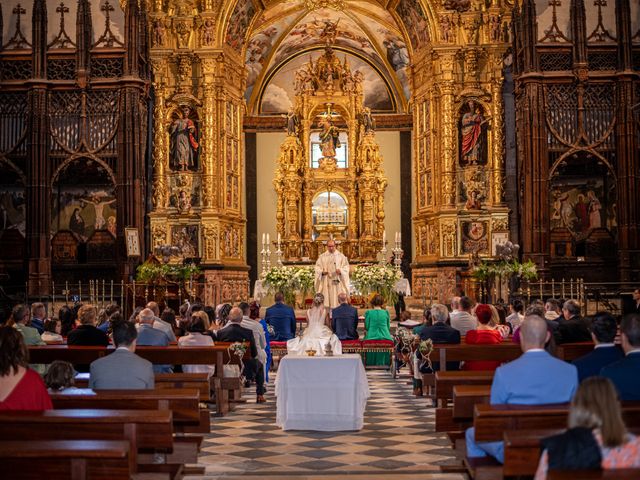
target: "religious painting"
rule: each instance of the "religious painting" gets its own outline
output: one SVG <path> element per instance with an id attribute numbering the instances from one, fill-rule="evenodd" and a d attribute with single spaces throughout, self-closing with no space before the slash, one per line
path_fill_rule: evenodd
<path id="1" fill-rule="evenodd" d="M 426 17 L 419 0 L 400 0 L 396 8 L 396 11 L 403 23 L 409 36 L 414 51 L 429 41 L 428 28 L 428 23 Z"/>
<path id="2" fill-rule="evenodd" d="M 489 249 L 488 238 L 488 221 L 463 221 L 461 224 L 462 239 L 461 244 L 461 254 L 476 253 L 488 253 Z"/>
<path id="3" fill-rule="evenodd" d="M 62 187 L 55 190 L 52 207 L 53 211 L 52 218 L 52 233 L 63 230 L 68 230 L 74 233 L 84 242 L 97 230 L 108 230 L 115 238 L 116 234 L 116 206 L 115 189 L 111 186 L 88 186 L 84 187 L 76 186 Z"/>
<path id="4" fill-rule="evenodd" d="M 138 230 L 137 228 L 125 228 L 125 234 L 127 253 L 127 257 L 135 257 L 141 255 Z"/>
<path id="5" fill-rule="evenodd" d="M 226 43 L 237 51 L 241 51 L 243 46 L 245 36 L 256 10 L 252 0 L 239 0 L 235 7 L 228 24 L 226 35 Z"/>
<path id="6" fill-rule="evenodd" d="M 188 105 L 183 105 L 180 109 L 174 112 L 172 116 L 172 121 L 169 128 L 170 140 L 170 166 L 175 171 L 197 171 L 199 167 L 199 132 L 197 114 Z"/>
<path id="7" fill-rule="evenodd" d="M 183 258 L 194 258 L 199 256 L 199 227 L 196 225 L 175 225 L 171 227 L 171 244 L 179 248 Z"/>
<path id="8" fill-rule="evenodd" d="M 273 48 L 282 32 L 288 29 L 298 14 L 292 14 L 281 19 L 257 31 L 250 39 L 246 49 L 245 63 L 247 74 L 247 88 L 245 92 L 245 99 L 249 100 L 253 91 L 254 86 L 271 53 Z"/>
<path id="9" fill-rule="evenodd" d="M 260 113 L 267 114 L 280 114 L 284 115 L 293 107 L 295 97 L 294 84 L 291 80 L 298 69 L 309 62 L 309 56 L 315 62 L 320 55 L 324 53 L 324 49 L 320 50 L 315 50 L 308 54 L 296 56 L 282 66 L 270 79 L 268 84 L 264 90 L 260 102 Z M 354 75 L 358 72 L 363 76 L 364 104 L 374 112 L 395 112 L 395 107 L 392 97 L 391 88 L 387 82 L 372 66 L 353 54 L 340 52 L 339 57 L 346 56 L 348 62 Z"/>
<path id="10" fill-rule="evenodd" d="M 314 11 L 302 19 L 287 35 L 282 41 L 272 63 L 274 65 L 278 65 L 296 53 L 313 46 L 330 44 L 336 47 L 344 47 L 355 50 L 372 59 L 377 59 L 378 55 L 367 35 L 357 24 L 343 12 L 338 13 L 334 10 L 326 8 Z"/>
<path id="11" fill-rule="evenodd" d="M 20 233 L 22 237 L 25 237 L 25 196 L 24 187 L 14 183 L 14 185 L 0 185 L 0 232 L 4 232 L 10 230 L 15 230 Z"/>
<path id="12" fill-rule="evenodd" d="M 407 100 L 410 98 L 410 94 L 409 79 L 407 73 L 410 60 L 408 49 L 406 43 L 402 40 L 400 36 L 383 27 L 377 27 L 373 32 L 373 36 L 384 50 L 386 55 L 386 59 L 395 73 L 403 88 L 403 92 Z"/>
<path id="13" fill-rule="evenodd" d="M 469 99 L 462 107 L 460 111 L 459 144 L 459 158 L 461 166 L 476 165 L 485 165 L 487 162 L 487 124 L 489 120 L 484 114 L 483 108 L 479 103 Z"/>
<path id="14" fill-rule="evenodd" d="M 492 256 L 497 256 L 497 248 L 500 246 L 505 244 L 509 239 L 509 232 L 493 232 L 491 238 L 492 242 L 492 246 L 491 250 L 492 252 Z"/>
<path id="15" fill-rule="evenodd" d="M 189 213 L 192 207 L 197 207 L 201 206 L 201 177 L 188 173 L 183 174 L 173 175 L 170 178 L 170 190 L 169 205 L 177 209 L 178 213 Z"/>
<path id="16" fill-rule="evenodd" d="M 613 189 L 607 192 L 602 178 L 582 179 L 573 179 L 561 178 L 552 184 L 550 199 L 551 216 L 550 214 L 551 229 L 566 229 L 577 239 L 585 239 L 594 229 L 605 228 L 615 234 L 617 223 L 615 198 Z"/>

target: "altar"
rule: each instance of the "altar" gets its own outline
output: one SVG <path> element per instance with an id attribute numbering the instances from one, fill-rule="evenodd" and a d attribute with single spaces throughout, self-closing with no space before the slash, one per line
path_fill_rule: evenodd
<path id="1" fill-rule="evenodd" d="M 312 357 L 287 355 L 281 360 L 276 380 L 275 391 L 277 398 L 277 407 L 276 424 L 284 430 L 347 431 L 359 430 L 363 428 L 366 403 L 370 393 L 367 379 L 360 355 L 353 354 L 330 357 Z"/>

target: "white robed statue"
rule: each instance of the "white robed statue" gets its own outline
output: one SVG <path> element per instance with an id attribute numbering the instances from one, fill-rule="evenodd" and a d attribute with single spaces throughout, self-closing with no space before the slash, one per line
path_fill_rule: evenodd
<path id="1" fill-rule="evenodd" d="M 325 348 L 328 342 L 334 355 L 342 355 L 341 342 L 326 324 L 327 314 L 324 304 L 324 295 L 320 293 L 316 293 L 313 300 L 313 306 L 307 312 L 307 327 L 302 336 L 291 339 L 287 341 L 287 348 L 288 354 L 297 355 L 305 355 L 307 350 L 316 350 L 315 356 L 323 356 L 325 352 Z"/>
<path id="2" fill-rule="evenodd" d="M 327 243 L 327 251 L 320 255 L 316 261 L 315 270 L 316 277 L 315 284 L 316 291 L 324 295 L 324 306 L 333 309 L 339 305 L 338 294 L 343 293 L 349 296 L 349 264 L 347 258 L 340 252 L 336 250 L 335 240 L 331 239 Z"/>

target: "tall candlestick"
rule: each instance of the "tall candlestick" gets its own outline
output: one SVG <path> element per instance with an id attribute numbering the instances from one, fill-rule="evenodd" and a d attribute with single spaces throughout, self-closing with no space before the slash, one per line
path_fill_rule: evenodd
<path id="1" fill-rule="evenodd" d="M 277 240 L 278 250 L 280 250 L 281 239 L 281 235 L 282 234 L 278 233 Z"/>
<path id="2" fill-rule="evenodd" d="M 265 242 L 265 233 L 263 233 L 262 236 L 262 245 L 264 248 Z"/>

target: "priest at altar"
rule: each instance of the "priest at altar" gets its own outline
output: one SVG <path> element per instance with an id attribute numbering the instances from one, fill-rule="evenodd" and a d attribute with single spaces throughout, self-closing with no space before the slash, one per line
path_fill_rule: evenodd
<path id="1" fill-rule="evenodd" d="M 315 284 L 315 291 L 324 294 L 324 304 L 326 308 L 334 308 L 339 305 L 338 294 L 343 293 L 349 296 L 349 263 L 346 257 L 340 252 L 336 250 L 336 242 L 331 238 L 327 243 L 327 251 L 321 254 L 316 261 L 315 270 L 316 277 Z"/>

